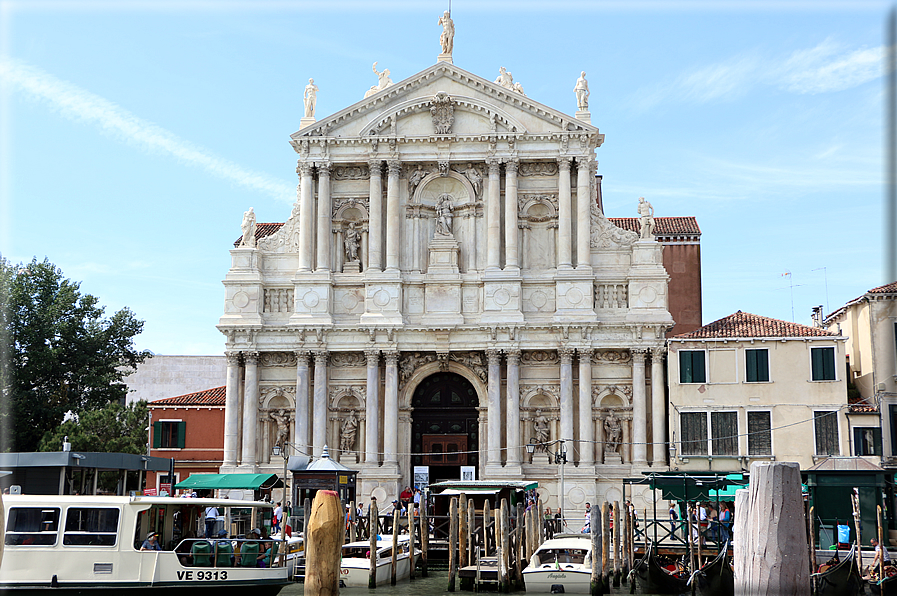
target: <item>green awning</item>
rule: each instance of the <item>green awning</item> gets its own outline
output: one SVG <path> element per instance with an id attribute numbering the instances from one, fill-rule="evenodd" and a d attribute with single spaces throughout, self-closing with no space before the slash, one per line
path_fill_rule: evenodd
<path id="1" fill-rule="evenodd" d="M 192 474 L 184 480 L 175 485 L 175 489 L 233 489 L 256 490 L 282 487 L 283 483 L 276 474 Z"/>

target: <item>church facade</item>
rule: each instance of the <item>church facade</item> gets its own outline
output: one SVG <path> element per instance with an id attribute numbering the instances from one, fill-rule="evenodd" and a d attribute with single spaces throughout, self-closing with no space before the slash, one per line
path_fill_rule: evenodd
<path id="1" fill-rule="evenodd" d="M 563 486 L 565 509 L 580 510 L 586 500 L 621 498 L 621 479 L 666 463 L 664 374 L 665 334 L 674 324 L 668 308 L 669 277 L 663 266 L 663 247 L 652 234 L 653 219 L 643 206 L 640 233 L 617 228 L 602 212 L 595 156 L 605 137 L 590 122 L 586 95 L 574 117 L 529 99 L 504 69 L 495 83 L 454 66 L 448 46 L 435 65 L 395 85 L 385 75 L 366 98 L 326 118 L 314 120 L 314 82 L 306 90 L 306 117 L 291 142 L 298 156 L 298 199 L 284 224 L 255 223 L 249 211 L 225 281 L 225 308 L 218 327 L 226 337 L 227 375 L 223 472 L 279 471 L 284 463 L 273 447 L 320 457 L 325 447 L 342 463 L 359 470 L 359 496 L 389 501 L 411 482 L 415 466 L 427 466 L 430 481 L 459 478 L 461 466 L 474 466 L 477 479 L 539 480 L 546 504 L 557 506 L 562 472 L 553 454 L 566 450 Z"/>

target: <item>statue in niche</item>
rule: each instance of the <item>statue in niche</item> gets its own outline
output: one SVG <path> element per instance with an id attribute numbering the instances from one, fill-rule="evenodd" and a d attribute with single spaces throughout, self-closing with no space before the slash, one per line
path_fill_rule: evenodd
<path id="1" fill-rule="evenodd" d="M 614 453 L 617 452 L 622 440 L 622 426 L 620 421 L 614 414 L 612 410 L 604 421 L 605 439 L 605 451 Z"/>
<path id="2" fill-rule="evenodd" d="M 245 212 L 241 224 L 242 236 L 240 244 L 240 247 L 256 248 L 256 217 L 252 207 L 249 210 Z"/>
<path id="3" fill-rule="evenodd" d="M 269 415 L 272 421 L 276 424 L 277 430 L 276 438 L 274 444 L 281 447 L 281 453 L 286 457 L 285 447 L 289 436 L 289 428 L 290 418 L 285 409 L 279 409 L 271 412 Z"/>
<path id="4" fill-rule="evenodd" d="M 316 105 L 316 95 L 318 88 L 314 83 L 314 79 L 310 77 L 308 85 L 305 87 L 304 96 L 304 106 L 305 110 L 304 115 L 307 118 L 314 118 L 314 116 Z"/>
<path id="5" fill-rule="evenodd" d="M 355 228 L 355 222 L 350 222 L 345 232 L 344 245 L 347 257 L 350 262 L 358 261 L 359 237 L 358 231 Z"/>
<path id="6" fill-rule="evenodd" d="M 376 67 L 378 62 L 374 62 L 372 68 L 373 72 L 378 76 L 378 84 L 370 88 L 365 94 L 365 98 L 366 98 L 394 84 L 390 77 L 390 72 L 388 68 L 381 72 L 379 72 Z"/>
<path id="7" fill-rule="evenodd" d="M 358 421 L 355 415 L 354 411 L 350 411 L 349 415 L 343 422 L 340 429 L 340 450 L 346 452 L 353 451 L 355 447 Z"/>
<path id="8" fill-rule="evenodd" d="M 412 196 L 416 188 L 427 174 L 422 168 L 420 164 L 418 164 L 415 170 L 413 170 L 408 179 L 409 183 L 409 192 Z"/>
<path id="9" fill-rule="evenodd" d="M 473 165 L 468 162 L 468 166 L 464 173 L 473 187 L 475 195 L 475 198 L 480 196 L 482 187 L 482 182 L 483 178 Z"/>
<path id="10" fill-rule="evenodd" d="M 574 89 L 577 102 L 577 109 L 580 111 L 588 111 L 588 100 L 590 93 L 585 71 L 581 71 L 581 75 L 577 80 Z"/>
<path id="11" fill-rule="evenodd" d="M 452 215 L 453 205 L 452 196 L 446 193 L 439 197 L 436 207 L 436 235 L 452 236 L 453 214 Z"/>
<path id="12" fill-rule="evenodd" d="M 454 24 L 449 11 L 445 11 L 443 16 L 438 19 L 438 24 L 442 26 L 443 30 L 440 36 L 440 43 L 443 54 L 451 55 L 453 50 Z"/>
<path id="13" fill-rule="evenodd" d="M 641 227 L 640 232 L 640 239 L 653 239 L 653 231 L 655 226 L 654 217 L 654 210 L 652 205 L 643 197 L 639 198 L 638 213 L 639 214 Z"/>
<path id="14" fill-rule="evenodd" d="M 537 410 L 533 423 L 535 433 L 535 437 L 531 441 L 537 445 L 536 451 L 547 453 L 548 449 L 547 443 L 550 441 L 550 432 L 548 419 L 541 413 L 541 410 Z"/>

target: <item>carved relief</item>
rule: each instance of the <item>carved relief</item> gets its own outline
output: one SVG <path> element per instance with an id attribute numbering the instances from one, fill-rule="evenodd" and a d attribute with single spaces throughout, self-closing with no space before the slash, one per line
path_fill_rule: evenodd
<path id="1" fill-rule="evenodd" d="M 559 363 L 559 358 L 557 352 L 553 351 L 535 350 L 537 351 L 523 351 L 521 357 L 521 363 L 525 365 L 555 365 Z"/>
<path id="2" fill-rule="evenodd" d="M 332 352 L 330 356 L 330 363 L 332 367 L 366 367 L 366 358 L 362 352 Z"/>
<path id="3" fill-rule="evenodd" d="M 449 356 L 450 360 L 462 364 L 473 371 L 484 384 L 488 379 L 488 370 L 485 357 L 482 352 L 472 351 L 470 352 L 451 353 Z"/>
<path id="4" fill-rule="evenodd" d="M 293 311 L 294 290 L 291 288 L 265 288 L 264 294 L 263 312 L 279 312 L 288 313 Z"/>
<path id="5" fill-rule="evenodd" d="M 293 367 L 297 366 L 297 355 L 293 352 L 262 352 L 260 355 L 260 364 L 264 367 Z M 296 391 L 294 387 L 292 391 Z"/>
<path id="6" fill-rule="evenodd" d="M 638 240 L 638 234 L 624 230 L 614 225 L 608 220 L 605 217 L 597 203 L 593 203 L 591 207 L 591 223 L 590 246 L 594 248 L 603 248 L 626 247 L 630 246 Z"/>
<path id="7" fill-rule="evenodd" d="M 333 180 L 363 180 L 369 178 L 369 169 L 364 166 L 337 166 L 333 168 Z"/>
<path id="8" fill-rule="evenodd" d="M 451 134 L 454 120 L 454 107 L 451 97 L 444 92 L 438 92 L 435 96 L 430 109 L 432 120 L 436 134 Z"/>
<path id="9" fill-rule="evenodd" d="M 295 385 L 290 386 L 284 385 L 276 385 L 274 386 L 260 386 L 259 391 L 259 400 L 261 404 L 266 404 L 266 407 L 285 407 L 292 408 L 294 403 L 295 393 L 296 390 Z"/>
<path id="10" fill-rule="evenodd" d="M 426 364 L 437 361 L 437 357 L 435 353 L 412 352 L 406 352 L 401 354 L 398 367 L 399 377 L 399 388 L 402 389 L 408 380 L 418 368 Z"/>
<path id="11" fill-rule="evenodd" d="M 518 171 L 519 175 L 527 177 L 532 176 L 554 176 L 558 174 L 558 166 L 556 162 L 524 162 L 521 163 Z"/>
<path id="12" fill-rule="evenodd" d="M 597 350 L 593 356 L 593 364 L 612 363 L 627 363 L 631 361 L 631 353 L 627 350 L 623 349 L 619 350 L 614 350 Z"/>
<path id="13" fill-rule="evenodd" d="M 279 253 L 299 253 L 299 217 L 300 207 L 298 199 L 294 204 L 290 216 L 285 224 L 278 229 L 275 233 L 263 238 L 258 241 L 258 248 L 264 251 Z"/>
<path id="14" fill-rule="evenodd" d="M 345 198 L 343 199 L 334 199 L 332 205 L 332 218 L 337 221 L 341 216 L 341 211 L 355 207 L 360 208 L 364 213 L 365 216 L 368 211 L 368 198 Z"/>

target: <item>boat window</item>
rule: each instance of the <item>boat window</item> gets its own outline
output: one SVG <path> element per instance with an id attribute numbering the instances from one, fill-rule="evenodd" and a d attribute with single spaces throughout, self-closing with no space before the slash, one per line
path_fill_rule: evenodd
<path id="1" fill-rule="evenodd" d="M 543 551 L 539 553 L 539 560 L 540 564 L 558 563 L 559 564 L 582 564 L 585 558 L 586 550 L 582 549 L 554 549 Z"/>
<path id="2" fill-rule="evenodd" d="M 52 546 L 56 544 L 59 526 L 60 508 L 20 507 L 12 507 L 9 511 L 5 541 L 5 545 L 16 546 Z"/>
<path id="3" fill-rule="evenodd" d="M 119 508 L 68 508 L 66 518 L 63 544 L 69 546 L 112 546 L 116 545 L 119 516 Z"/>
<path id="4" fill-rule="evenodd" d="M 370 550 L 369 546 L 365 546 L 361 547 L 357 546 L 350 547 L 348 546 L 344 546 L 342 552 L 342 558 L 368 558 L 369 556 Z"/>

